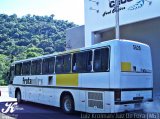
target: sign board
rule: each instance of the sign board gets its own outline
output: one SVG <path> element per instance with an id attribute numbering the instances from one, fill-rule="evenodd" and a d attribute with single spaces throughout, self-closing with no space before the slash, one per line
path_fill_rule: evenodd
<path id="1" fill-rule="evenodd" d="M 89 40 L 92 39 L 91 33 L 95 31 L 103 30 L 104 29 L 113 28 L 115 25 L 115 11 L 116 13 L 115 6 L 115 0 L 84 0 L 85 6 L 85 39 Z M 149 19 L 153 18 L 158 17 L 160 16 L 160 0 L 119 0 L 119 11 L 120 21 L 120 25 L 123 25 L 132 23 Z"/>

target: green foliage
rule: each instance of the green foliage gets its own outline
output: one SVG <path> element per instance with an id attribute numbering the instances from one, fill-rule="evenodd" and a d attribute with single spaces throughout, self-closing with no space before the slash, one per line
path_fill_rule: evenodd
<path id="1" fill-rule="evenodd" d="M 6 74 L 6 72 L 9 66 L 8 62 L 4 60 L 7 56 L 8 58 L 13 56 L 15 60 L 25 59 L 27 58 L 34 57 L 46 54 L 50 54 L 55 52 L 64 51 L 66 42 L 65 40 L 66 38 L 65 30 L 71 28 L 76 26 L 76 25 L 67 21 L 54 19 L 54 15 L 53 14 L 49 16 L 38 16 L 34 15 L 32 16 L 29 14 L 20 18 L 18 18 L 16 14 L 11 15 L 9 16 L 5 14 L 0 14 L 0 56 L 0 60 L 3 60 L 0 65 L 0 79 L 4 79 L 5 76 L 2 74 Z"/>
<path id="2" fill-rule="evenodd" d="M 31 47 L 32 46 L 37 48 L 41 48 L 43 50 L 42 52 L 38 52 L 40 55 L 54 53 L 54 52 L 63 51 L 65 50 L 65 40 L 66 38 L 65 33 L 66 29 L 68 29 L 77 26 L 73 23 L 71 23 L 67 21 L 59 20 L 54 19 L 54 15 L 53 14 L 49 16 L 38 16 L 34 15 L 32 16 L 29 14 L 20 18 L 18 18 L 16 14 L 11 15 L 9 16 L 5 14 L 0 14 L 0 53 L 8 56 L 13 54 L 16 58 L 17 56 L 19 57 L 15 59 L 22 59 L 22 56 L 19 55 L 24 55 L 25 52 L 26 54 L 27 49 Z M 37 56 L 37 54 L 35 55 L 29 55 L 32 56 Z M 30 53 L 33 54 L 38 53 L 33 51 L 35 53 Z M 27 57 L 23 57 L 24 58 L 26 58 L 29 56 L 25 55 Z"/>
<path id="3" fill-rule="evenodd" d="M 2 54 L 0 54 L 0 85 L 4 85 L 7 83 L 5 82 L 7 81 L 3 80 L 7 78 L 7 72 L 9 68 L 8 65 L 9 67 L 10 62 L 9 61 L 9 57 L 6 56 Z"/>
<path id="4" fill-rule="evenodd" d="M 42 48 L 32 47 L 30 48 L 28 48 L 25 52 L 24 54 L 26 55 L 26 58 L 36 57 L 42 55 L 40 54 L 44 54 L 44 52 Z"/>

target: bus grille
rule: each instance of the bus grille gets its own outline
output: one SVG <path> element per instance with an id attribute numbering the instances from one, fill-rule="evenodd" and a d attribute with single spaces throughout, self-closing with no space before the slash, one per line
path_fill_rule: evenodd
<path id="1" fill-rule="evenodd" d="M 103 93 L 92 92 L 88 92 L 88 107 L 96 108 L 103 109 Z"/>

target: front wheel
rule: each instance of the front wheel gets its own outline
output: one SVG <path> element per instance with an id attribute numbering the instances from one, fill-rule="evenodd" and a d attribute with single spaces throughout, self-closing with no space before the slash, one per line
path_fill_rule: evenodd
<path id="1" fill-rule="evenodd" d="M 20 103 L 22 102 L 21 93 L 19 90 L 16 94 L 17 102 Z"/>
<path id="2" fill-rule="evenodd" d="M 62 108 L 64 112 L 70 114 L 68 113 L 73 113 L 74 111 L 74 103 L 73 99 L 70 95 L 66 95 L 63 97 L 62 104 Z"/>

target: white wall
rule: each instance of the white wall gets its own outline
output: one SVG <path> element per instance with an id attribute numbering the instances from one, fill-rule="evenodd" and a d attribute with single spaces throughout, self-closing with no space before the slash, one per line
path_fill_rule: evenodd
<path id="1" fill-rule="evenodd" d="M 115 26 L 115 19 L 114 4 L 114 0 L 84 0 L 85 8 L 85 46 L 88 46 L 93 44 L 94 42 L 94 32 L 105 29 L 112 28 Z M 122 25 L 136 22 L 153 18 L 160 16 L 160 0 L 120 0 L 121 2 L 120 8 L 124 10 L 120 10 L 120 25 Z M 98 3 L 98 4 L 95 2 L 91 2 L 93 1 L 97 1 Z M 111 1 L 110 3 L 108 2 Z"/>
<path id="2" fill-rule="evenodd" d="M 84 26 L 85 25 L 81 26 L 69 29 L 66 31 L 66 50 L 77 49 L 77 48 L 81 48 L 85 46 L 85 42 L 84 39 L 85 41 L 84 32 Z"/>

